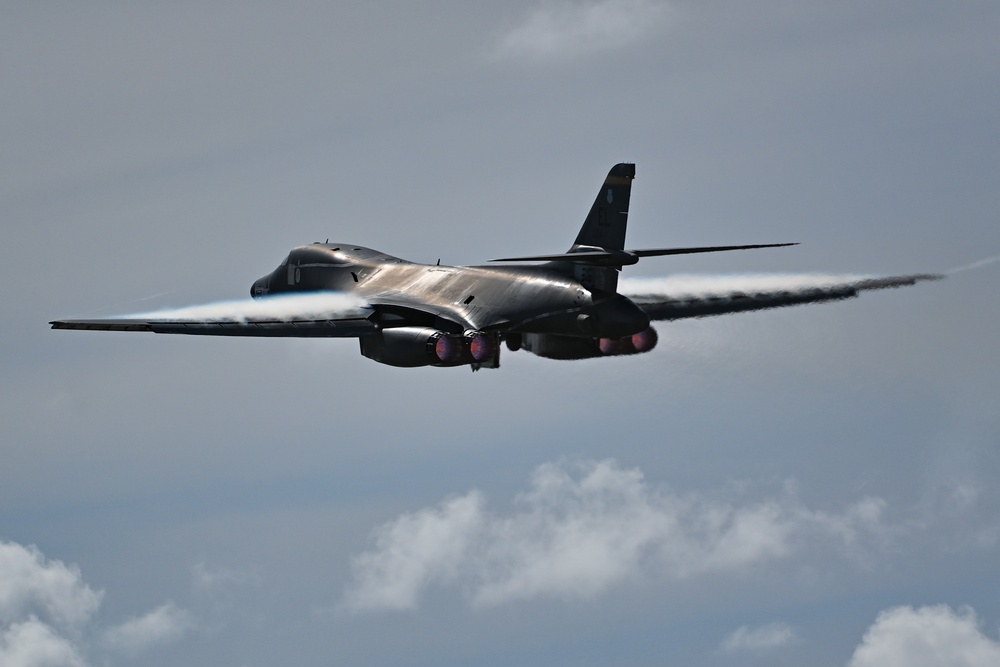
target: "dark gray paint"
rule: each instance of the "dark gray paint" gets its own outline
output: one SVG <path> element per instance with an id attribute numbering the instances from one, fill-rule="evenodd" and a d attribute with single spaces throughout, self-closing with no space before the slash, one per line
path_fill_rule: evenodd
<path id="1" fill-rule="evenodd" d="M 635 176 L 635 165 L 622 163 L 611 168 L 571 249 L 566 253 L 500 259 L 492 261 L 542 261 L 540 265 L 445 266 L 414 263 L 369 248 L 337 243 L 316 243 L 294 249 L 275 270 L 255 281 L 250 290 L 252 298 L 265 299 L 280 295 L 320 292 L 354 293 L 365 302 L 363 309 L 316 318 L 207 320 L 132 319 L 64 320 L 51 322 L 53 329 L 67 329 L 265 337 L 359 337 L 363 355 L 393 366 L 447 366 L 498 367 L 501 340 L 513 351 L 523 349 L 549 358 L 574 359 L 645 352 L 655 346 L 657 337 L 650 320 L 671 320 L 853 298 L 859 291 L 908 285 L 941 276 L 925 274 L 875 279 L 799 291 L 737 292 L 705 298 L 678 298 L 663 294 L 638 295 L 631 299 L 617 292 L 617 277 L 622 268 L 646 257 L 787 246 L 791 243 L 632 250 L 624 249 L 631 184 Z M 450 350 L 457 345 L 466 349 L 461 355 Z"/>

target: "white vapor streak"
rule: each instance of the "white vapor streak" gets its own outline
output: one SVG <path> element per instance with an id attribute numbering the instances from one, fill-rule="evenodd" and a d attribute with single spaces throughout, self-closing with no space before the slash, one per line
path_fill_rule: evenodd
<path id="1" fill-rule="evenodd" d="M 306 294 L 272 296 L 256 300 L 248 299 L 226 301 L 122 316 L 127 319 L 214 321 L 230 321 L 241 322 L 252 319 L 285 321 L 293 319 L 319 319 L 357 315 L 363 316 L 361 309 L 365 306 L 364 301 L 353 295 L 336 292 L 315 292 Z"/>
<path id="2" fill-rule="evenodd" d="M 544 464 L 534 472 L 530 491 L 517 497 L 518 510 L 504 517 L 489 512 L 479 491 L 392 519 L 375 531 L 373 548 L 353 558 L 353 577 L 345 596 L 345 606 L 352 611 L 416 609 L 420 594 L 432 584 L 453 586 L 467 593 L 472 605 L 489 606 L 542 596 L 569 598 L 591 597 L 624 580 L 650 574 L 681 579 L 719 572 L 730 572 L 788 557 L 805 544 L 831 542 L 852 553 L 864 537 L 876 541 L 887 532 L 882 524 L 883 500 L 865 499 L 840 514 L 807 509 L 793 495 L 740 505 L 721 499 L 693 494 L 682 496 L 648 485 L 638 469 L 622 469 L 612 460 L 574 464 Z"/>
<path id="3" fill-rule="evenodd" d="M 953 268 L 945 272 L 947 274 L 952 274 L 977 269 L 982 268 L 986 266 L 1000 261 L 1000 255 L 991 257 L 965 265 Z"/>
<path id="4" fill-rule="evenodd" d="M 786 291 L 791 292 L 848 286 L 861 281 L 871 279 L 872 275 L 854 274 L 821 274 L 817 273 L 795 274 L 780 274 L 763 273 L 759 274 L 732 274 L 722 275 L 700 274 L 679 274 L 657 278 L 622 278 L 619 282 L 619 291 L 626 295 L 668 294 L 673 297 L 702 297 L 740 292 L 747 294 Z"/>

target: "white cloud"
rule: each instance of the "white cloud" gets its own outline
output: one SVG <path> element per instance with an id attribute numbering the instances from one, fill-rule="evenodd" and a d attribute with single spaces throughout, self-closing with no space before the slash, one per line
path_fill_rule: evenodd
<path id="1" fill-rule="evenodd" d="M 788 644 L 795 640 L 795 634 L 792 628 L 784 623 L 774 623 L 753 628 L 747 626 L 743 626 L 737 629 L 723 640 L 721 647 L 726 653 L 732 653 L 748 651 L 757 652 L 779 648 Z"/>
<path id="2" fill-rule="evenodd" d="M 86 622 L 100 605 L 103 593 L 92 589 L 83 583 L 79 569 L 72 565 L 68 566 L 57 560 L 50 561 L 34 546 L 25 547 L 11 542 L 0 542 L 0 622 L 6 624 L 25 617 L 29 614 L 37 614 L 52 624 L 65 628 L 75 628 Z"/>
<path id="3" fill-rule="evenodd" d="M 516 26 L 501 37 L 496 52 L 497 57 L 535 60 L 550 59 L 565 59 L 589 53 L 618 48 L 638 40 L 662 19 L 665 9 L 663 5 L 649 0 L 607 0 L 584 2 L 546 2 L 527 13 Z"/>
<path id="4" fill-rule="evenodd" d="M 434 508 L 405 514 L 375 530 L 375 547 L 353 559 L 354 578 L 344 601 L 352 611 L 416 608 L 420 593 L 432 583 L 456 585 L 468 593 L 473 605 L 493 605 L 540 596 L 572 598 L 593 596 L 626 579 L 650 574 L 678 578 L 735 570 L 786 557 L 804 543 L 833 542 L 854 553 L 861 537 L 881 534 L 882 500 L 868 498 L 839 514 L 806 509 L 793 495 L 739 506 L 730 501 L 698 495 L 681 496 L 649 486 L 639 470 L 622 469 L 612 460 L 571 465 L 544 464 L 534 472 L 531 490 L 515 499 L 518 510 L 505 517 L 487 513 L 482 495 L 475 491 Z"/>
<path id="5" fill-rule="evenodd" d="M 27 547 L 11 542 L 0 542 L 0 664 L 4 667 L 82 667 L 87 664 L 82 647 L 87 645 L 93 619 L 99 610 L 104 593 L 91 588 L 84 583 L 79 567 L 48 559 L 34 546 Z M 105 645 L 116 649 L 136 652 L 154 644 L 175 639 L 193 625 L 189 613 L 168 603 L 145 615 L 126 622 L 105 632 Z"/>
<path id="6" fill-rule="evenodd" d="M 5 628 L 0 638 L 0 665 L 7 667 L 84 667 L 86 664 L 74 645 L 67 639 L 57 634 L 51 627 L 32 616 L 25 621 L 12 624 Z"/>
<path id="7" fill-rule="evenodd" d="M 903 606 L 881 612 L 855 651 L 847 667 L 938 667 L 945 664 L 951 667 L 994 667 L 1000 664 L 1000 643 L 982 634 L 974 611 L 966 608 L 956 612 L 945 604 L 918 608 Z"/>
<path id="8" fill-rule="evenodd" d="M 354 561 L 354 568 L 360 582 L 347 596 L 348 607 L 357 610 L 382 609 L 410 609 L 416 606 L 418 595 L 422 588 L 435 579 L 450 580 L 457 574 L 457 569 L 468 552 L 470 542 L 482 520 L 482 498 L 476 492 L 445 502 L 438 510 L 430 509 L 404 515 L 377 529 L 375 550 L 357 556 Z"/>
<path id="9" fill-rule="evenodd" d="M 190 612 L 177 608 L 171 601 L 163 605 L 142 616 L 133 618 L 107 630 L 104 635 L 106 645 L 116 650 L 132 653 L 138 653 L 152 646 L 177 640 L 188 630 L 195 626 Z"/>

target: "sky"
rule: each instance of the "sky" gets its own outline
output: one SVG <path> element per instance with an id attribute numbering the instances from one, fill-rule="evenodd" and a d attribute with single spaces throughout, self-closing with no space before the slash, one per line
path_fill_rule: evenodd
<path id="1" fill-rule="evenodd" d="M 1000 664 L 1000 359 L 996 352 L 1000 319 L 1000 239 L 1000 5 L 992 1 L 754 2 L 612 0 L 469 3 L 442 0 L 422 3 L 1 3 L 0 8 L 0 279 L 0 635 L 0 663 L 11 667 L 137 665 L 825 665 L 841 667 Z M 658 349 L 635 357 L 562 362 L 505 352 L 499 370 L 389 368 L 360 357 L 355 341 L 225 339 L 49 330 L 53 318 L 102 317 L 239 299 L 293 247 L 330 238 L 426 263 L 475 264 L 494 257 L 561 252 L 569 247 L 610 166 L 636 162 L 628 240 L 631 247 L 800 242 L 793 248 L 647 259 L 623 272 L 627 280 L 726 280 L 746 274 L 894 275 L 944 271 L 948 278 L 841 302 L 660 324 Z"/>

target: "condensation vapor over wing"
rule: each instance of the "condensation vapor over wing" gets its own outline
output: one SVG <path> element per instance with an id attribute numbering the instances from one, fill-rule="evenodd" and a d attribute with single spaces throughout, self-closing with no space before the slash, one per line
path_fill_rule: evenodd
<path id="1" fill-rule="evenodd" d="M 173 309 L 167 309 L 122 316 L 129 319 L 182 321 L 208 321 L 239 322 L 250 320 L 265 320 L 284 321 L 341 317 L 348 315 L 364 317 L 365 302 L 355 296 L 341 293 L 324 292 L 318 293 L 276 296 L 253 300 L 248 299 L 224 301 Z"/>

